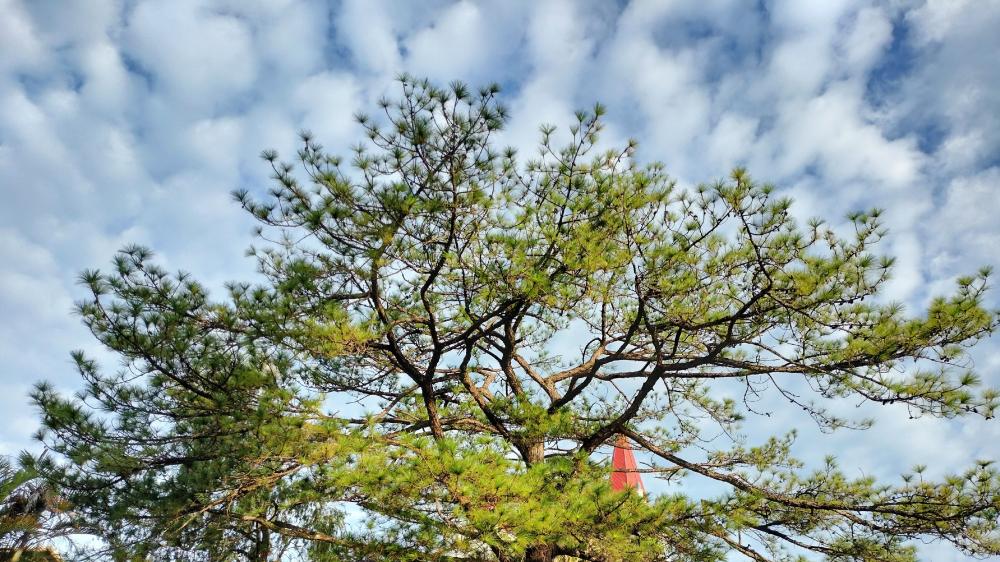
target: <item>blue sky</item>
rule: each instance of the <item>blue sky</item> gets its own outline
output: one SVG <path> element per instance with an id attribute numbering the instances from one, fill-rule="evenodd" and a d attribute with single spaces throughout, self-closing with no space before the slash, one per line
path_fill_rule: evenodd
<path id="1" fill-rule="evenodd" d="M 1000 33 L 1000 0 L 894 0 L 582 2 L 557 1 L 451 2 L 173 0 L 68 2 L 0 0 L 0 413 L 0 455 L 30 446 L 36 420 L 25 397 L 33 381 L 46 379 L 69 391 L 77 384 L 67 352 L 82 347 L 114 366 L 71 315 L 72 303 L 83 294 L 74 282 L 80 269 L 106 265 L 117 248 L 132 241 L 150 245 L 168 268 L 189 270 L 212 287 L 253 276 L 253 263 L 242 254 L 251 241 L 252 222 L 229 199 L 233 188 L 264 189 L 268 173 L 257 156 L 264 147 L 291 154 L 299 128 L 310 128 L 327 148 L 343 152 L 362 135 L 351 116 L 393 91 L 393 77 L 402 70 L 440 81 L 501 82 L 512 117 L 502 141 L 531 150 L 540 123 L 569 124 L 574 110 L 600 100 L 609 106 L 608 143 L 638 138 L 641 160 L 662 160 L 682 185 L 715 180 L 739 164 L 796 199 L 795 214 L 840 221 L 850 209 L 884 207 L 891 234 L 882 249 L 900 258 L 887 296 L 917 310 L 933 295 L 948 290 L 956 276 L 1000 261 Z M 878 424 L 872 431 L 821 436 L 791 414 L 748 429 L 751 434 L 780 433 L 802 423 L 798 455 L 809 459 L 840 449 L 846 467 L 889 476 L 922 461 L 941 471 L 960 468 L 973 458 L 1000 458 L 998 422 L 911 419 L 904 409 L 877 409 Z M 1000 387 L 1000 337 L 976 350 L 976 367 L 986 380 Z M 964 559 L 933 544 L 924 550 L 935 562 Z M 1000 305 L 1000 291 L 992 291 L 990 304 Z"/>

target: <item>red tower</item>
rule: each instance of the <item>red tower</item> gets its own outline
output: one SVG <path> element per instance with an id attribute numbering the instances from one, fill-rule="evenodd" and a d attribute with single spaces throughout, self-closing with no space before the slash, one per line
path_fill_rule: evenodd
<path id="1" fill-rule="evenodd" d="M 619 435 L 614 448 L 612 459 L 612 472 L 610 478 L 611 487 L 618 492 L 629 488 L 635 489 L 641 496 L 645 493 L 641 478 L 633 452 L 632 447 L 624 435 Z"/>

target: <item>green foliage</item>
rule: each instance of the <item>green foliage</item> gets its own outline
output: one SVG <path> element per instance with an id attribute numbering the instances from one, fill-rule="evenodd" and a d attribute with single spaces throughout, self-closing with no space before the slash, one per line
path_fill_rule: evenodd
<path id="1" fill-rule="evenodd" d="M 944 540 L 971 554 L 998 554 L 998 474 L 987 462 L 935 483 L 910 474 L 895 486 L 846 476 L 832 460 L 813 473 L 789 455 L 793 434 L 752 447 L 735 436 L 751 405 L 720 397 L 719 384 L 744 385 L 748 396 L 773 391 L 828 430 L 867 424 L 829 414 L 823 404 L 840 398 L 902 405 L 915 414 L 946 417 L 994 414 L 998 399 L 967 368 L 966 348 L 995 329 L 999 317 L 981 306 L 990 271 L 961 279 L 954 294 L 936 299 L 919 317 L 877 298 L 893 262 L 872 252 L 884 233 L 877 210 L 850 217 L 854 232 L 844 238 L 817 220 L 801 228 L 789 213 L 791 203 L 737 168 L 726 181 L 680 190 L 659 164 L 640 165 L 632 159 L 636 144 L 603 152 L 596 147 L 603 107 L 579 113 L 566 148 L 554 147 L 555 128 L 544 127 L 538 156 L 527 161 L 491 142 L 507 116 L 492 86 L 476 92 L 457 82 L 446 89 L 404 76 L 400 101 L 383 100 L 384 120 L 358 115 L 369 140 L 357 146 L 347 168 L 305 132 L 296 167 L 265 151 L 276 185 L 263 201 L 239 191 L 236 200 L 260 222 L 264 245 L 252 250 L 266 281 L 257 286 L 234 283 L 221 303 L 185 274 L 170 275 L 153 264 L 149 250 L 133 246 L 118 253 L 112 272 L 85 272 L 80 278 L 91 294 L 78 311 L 97 339 L 122 359 L 118 372 L 108 374 L 80 352 L 73 355 L 86 387 L 69 399 L 43 384 L 33 393 L 45 423 L 40 437 L 61 460 L 44 467 L 116 559 L 266 560 L 299 557 L 317 560 L 550 560 L 559 555 L 588 560 L 721 561 L 734 554 L 753 560 L 804 560 L 807 553 L 834 561 L 913 560 L 912 539 Z M 663 495 L 648 499 L 610 491 L 602 450 L 621 433 L 649 453 L 648 478 L 711 483 L 714 495 Z M 709 438 L 721 432 L 735 437 L 727 446 Z"/>
<path id="2" fill-rule="evenodd" d="M 0 457 L 0 555 L 25 560 L 31 557 L 27 552 L 33 550 L 66 529 L 65 521 L 59 521 L 59 514 L 66 506 L 64 501 L 50 485 L 42 479 L 38 467 L 38 460 L 26 453 L 21 453 L 15 465 L 4 457 Z"/>

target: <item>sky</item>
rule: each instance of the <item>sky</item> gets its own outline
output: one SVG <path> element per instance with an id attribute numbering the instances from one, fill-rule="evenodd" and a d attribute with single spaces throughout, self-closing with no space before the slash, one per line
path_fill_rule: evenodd
<path id="1" fill-rule="evenodd" d="M 45 379 L 70 392 L 79 387 L 68 351 L 81 348 L 111 363 L 72 314 L 73 303 L 84 296 L 75 279 L 83 268 L 106 267 L 117 248 L 133 242 L 150 246 L 167 269 L 189 271 L 210 287 L 254 277 L 254 262 L 242 254 L 252 241 L 252 220 L 231 201 L 232 189 L 266 190 L 268 167 L 257 157 L 263 148 L 293 155 L 299 129 L 307 128 L 331 151 L 344 153 L 363 136 L 351 115 L 372 108 L 380 96 L 395 93 L 394 77 L 403 71 L 444 83 L 458 78 L 476 86 L 498 81 L 512 116 L 501 142 L 532 150 L 542 122 L 567 127 L 575 110 L 602 101 L 609 109 L 606 142 L 640 141 L 639 160 L 660 160 L 682 186 L 717 180 L 738 164 L 795 199 L 794 214 L 843 224 L 848 211 L 881 207 L 891 232 L 881 249 L 899 259 L 886 296 L 917 312 L 935 295 L 948 291 L 958 276 L 1000 261 L 1000 33 L 1000 0 L 735 0 L 450 2 L 187 0 L 110 1 L 0 0 L 0 455 L 30 448 L 38 420 L 26 397 L 34 381 Z M 803 423 L 796 453 L 807 459 L 838 451 L 847 472 L 893 476 L 922 461 L 939 474 L 960 469 L 976 458 L 1000 458 L 1000 422 L 911 419 L 904 408 L 867 409 L 879 421 L 871 431 L 821 435 L 792 415 L 770 418 L 747 431 L 776 434 Z M 999 335 L 975 350 L 976 368 L 988 384 L 1000 386 Z M 935 562 L 966 560 L 944 547 L 929 544 L 922 551 Z M 988 304 L 1000 307 L 1000 290 L 991 291 Z"/>

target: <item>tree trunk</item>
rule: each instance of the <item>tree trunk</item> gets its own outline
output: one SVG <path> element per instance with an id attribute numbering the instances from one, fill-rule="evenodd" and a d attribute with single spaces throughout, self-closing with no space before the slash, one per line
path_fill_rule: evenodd
<path id="1" fill-rule="evenodd" d="M 261 526 L 257 526 L 257 539 L 255 540 L 254 551 L 254 556 L 255 562 L 266 562 L 269 560 L 271 548 L 270 543 L 270 534 L 269 530 Z"/>
<path id="2" fill-rule="evenodd" d="M 550 545 L 536 545 L 527 549 L 525 558 L 526 562 L 553 562 L 555 555 L 555 549 Z"/>
<path id="3" fill-rule="evenodd" d="M 519 442 L 520 448 L 525 453 L 524 463 L 529 466 L 537 464 L 541 462 L 545 462 L 545 441 L 541 439 L 537 441 L 523 441 Z"/>
<path id="4" fill-rule="evenodd" d="M 555 550 L 553 546 L 549 545 L 534 545 L 527 549 L 525 557 L 526 562 L 553 562 L 555 555 Z M 539 440 L 534 442 L 529 443 L 525 448 L 527 452 L 526 464 L 532 465 L 544 462 L 545 446 L 544 440 Z"/>

